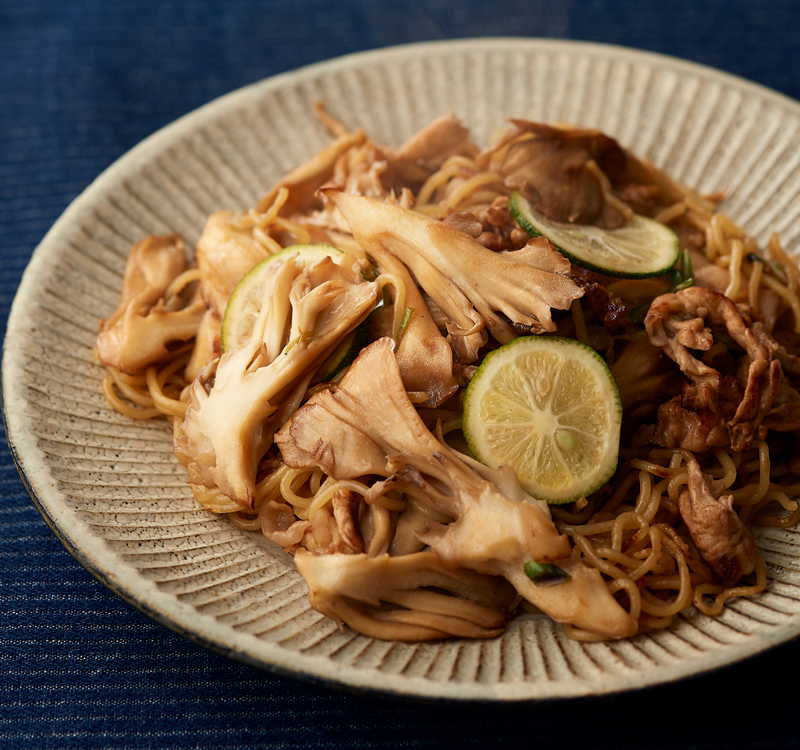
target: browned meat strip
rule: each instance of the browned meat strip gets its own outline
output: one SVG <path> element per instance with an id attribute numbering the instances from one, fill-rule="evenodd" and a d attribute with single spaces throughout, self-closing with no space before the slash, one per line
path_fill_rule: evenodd
<path id="1" fill-rule="evenodd" d="M 749 447 L 753 440 L 765 435 L 761 425 L 777 394 L 781 376 L 781 363 L 774 357 L 778 344 L 757 324 L 753 324 L 731 299 L 714 290 L 700 287 L 690 287 L 675 293 L 661 295 L 652 304 L 645 320 L 645 327 L 653 345 L 661 347 L 691 381 L 691 388 L 682 393 L 679 411 L 673 403 L 659 412 L 660 423 L 655 438 L 659 445 L 697 450 L 721 444 L 715 441 L 702 445 L 696 441 L 691 445 L 683 439 L 688 432 L 676 420 L 685 422 L 689 418 L 684 412 L 691 410 L 706 410 L 717 420 L 724 419 L 730 443 L 734 451 L 741 451 Z M 743 349 L 748 360 L 744 369 L 744 390 L 731 417 L 729 410 L 732 395 L 735 391 L 735 384 L 709 365 L 694 356 L 690 350 L 709 351 L 715 342 L 710 326 L 723 328 L 736 344 Z M 708 425 L 711 418 L 704 416 L 702 421 Z"/>
<path id="2" fill-rule="evenodd" d="M 708 479 L 695 459 L 691 459 L 687 464 L 689 475 L 689 485 L 679 495 L 679 508 L 682 519 L 686 524 L 697 550 L 712 570 L 726 583 L 735 583 L 742 575 L 746 575 L 754 571 L 757 553 L 754 540 L 750 531 L 743 523 L 732 506 L 733 495 L 720 496 L 712 490 Z"/>
<path id="3" fill-rule="evenodd" d="M 587 299 L 603 325 L 613 334 L 621 333 L 624 329 L 628 310 L 623 300 L 607 290 L 598 280 L 598 275 L 589 270 L 573 265 L 570 271 L 570 278 L 583 288 Z"/>

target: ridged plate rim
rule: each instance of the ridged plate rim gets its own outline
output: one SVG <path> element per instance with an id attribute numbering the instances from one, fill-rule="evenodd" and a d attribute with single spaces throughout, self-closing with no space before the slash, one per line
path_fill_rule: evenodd
<path id="1" fill-rule="evenodd" d="M 48 279 L 66 244 L 110 191 L 141 171 L 170 148 L 229 115 L 264 99 L 273 92 L 294 90 L 326 77 L 425 59 L 481 54 L 503 57 L 537 55 L 552 58 L 565 55 L 671 70 L 683 76 L 714 83 L 773 104 L 800 121 L 800 104 L 762 86 L 712 68 L 658 54 L 609 45 L 547 39 L 487 38 L 424 43 L 358 53 L 275 76 L 232 92 L 175 121 L 143 141 L 105 170 L 66 210 L 35 250 L 12 306 L 3 352 L 3 414 L 11 451 L 30 496 L 53 531 L 79 562 L 105 585 L 152 618 L 196 642 L 235 659 L 276 672 L 339 687 L 418 698 L 493 701 L 541 700 L 607 694 L 661 684 L 728 665 L 796 637 L 800 631 L 800 614 L 792 613 L 781 625 L 754 632 L 746 642 L 701 653 L 696 659 L 680 659 L 667 668 L 608 672 L 601 667 L 591 681 L 578 677 L 542 682 L 520 680 L 515 682 L 481 681 L 478 674 L 472 682 L 434 681 L 425 677 L 389 674 L 333 661 L 327 656 L 302 655 L 280 646 L 233 630 L 160 589 L 117 555 L 94 534 L 66 502 L 31 425 L 29 401 L 24 392 L 26 353 L 21 345 L 35 320 L 34 312 L 40 300 L 42 281 Z M 591 662 L 593 646 L 583 652 Z"/>

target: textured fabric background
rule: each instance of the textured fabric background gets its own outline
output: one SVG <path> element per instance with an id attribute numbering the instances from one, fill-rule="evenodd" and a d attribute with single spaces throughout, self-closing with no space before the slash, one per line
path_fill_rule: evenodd
<path id="1" fill-rule="evenodd" d="M 794 643 L 717 673 L 632 695 L 551 705 L 510 707 L 414 704 L 340 693 L 258 671 L 199 648 L 153 622 L 102 587 L 63 549 L 33 506 L 15 470 L 3 433 L 0 451 L 0 748 L 167 748 L 478 748 L 495 747 L 700 748 L 719 746 L 770 748 L 796 746 L 795 710 L 778 689 L 800 669 L 800 644 Z M 666 53 L 719 67 L 800 99 L 800 4 L 789 0 L 585 0 L 504 0 L 500 4 L 470 0 L 338 0 L 187 0 L 0 0 L 0 333 L 4 333 L 10 304 L 30 254 L 54 220 L 95 176 L 144 137 L 183 114 L 228 91 L 276 73 L 343 54 L 393 44 L 443 38 L 508 35 L 559 37 L 614 43 Z"/>

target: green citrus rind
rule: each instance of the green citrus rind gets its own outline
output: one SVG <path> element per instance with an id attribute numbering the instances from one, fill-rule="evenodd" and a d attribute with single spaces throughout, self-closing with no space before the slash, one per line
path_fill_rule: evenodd
<path id="1" fill-rule="evenodd" d="M 345 369 L 350 366 L 367 343 L 371 320 L 369 316 L 346 336 L 341 343 L 320 367 L 316 380 L 320 382 L 329 382 Z"/>
<path id="2" fill-rule="evenodd" d="M 544 236 L 552 242 L 558 250 L 576 264 L 604 275 L 626 278 L 644 278 L 666 274 L 674 266 L 680 251 L 678 235 L 667 226 L 647 217 L 637 214 L 621 228 L 606 230 L 594 226 L 551 222 L 534 210 L 527 199 L 515 190 L 509 201 L 509 209 L 521 228 L 533 237 Z"/>

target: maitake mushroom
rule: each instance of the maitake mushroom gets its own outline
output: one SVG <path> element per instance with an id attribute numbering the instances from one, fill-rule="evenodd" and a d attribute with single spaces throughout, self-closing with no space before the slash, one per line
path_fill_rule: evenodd
<path id="1" fill-rule="evenodd" d="M 270 265 L 261 308 L 249 340 L 223 355 L 202 370 L 191 386 L 189 407 L 175 443 L 176 453 L 185 459 L 191 482 L 211 488 L 215 487 L 242 507 L 252 508 L 255 500 L 255 477 L 259 461 L 271 444 L 276 425 L 272 419 L 284 401 L 295 401 L 306 389 L 315 369 L 348 332 L 361 323 L 375 305 L 378 285 L 363 278 L 360 265 L 352 255 L 346 254 L 337 263 L 330 256 L 316 262 L 306 262 L 296 253 Z"/>
<path id="2" fill-rule="evenodd" d="M 369 504 L 390 490 L 399 490 L 444 517 L 455 519 L 450 523 L 429 522 L 421 540 L 432 548 L 441 562 L 448 568 L 467 568 L 486 575 L 501 576 L 511 583 L 519 594 L 555 619 L 615 639 L 635 634 L 638 624 L 612 597 L 599 572 L 571 559 L 568 539 L 557 532 L 545 504 L 533 499 L 511 499 L 508 494 L 525 497 L 521 487 L 506 495 L 431 434 L 406 395 L 390 338 L 383 338 L 364 348 L 335 391 L 317 393 L 299 409 L 275 437 L 286 464 L 295 467 L 319 467 L 336 479 L 368 474 L 385 477 L 373 486 L 365 499 Z M 567 576 L 560 584 L 545 587 L 536 585 L 523 570 L 529 561 L 557 563 Z"/>
<path id="3" fill-rule="evenodd" d="M 121 298 L 118 308 L 109 318 L 102 322 L 96 342 L 96 352 L 102 363 L 127 373 L 133 373 L 168 357 L 170 344 L 187 341 L 194 337 L 206 308 L 199 294 L 194 294 L 188 301 L 180 294 L 168 295 L 169 286 L 187 267 L 184 243 L 178 235 L 149 237 L 133 245 L 126 264 Z"/>
<path id="4" fill-rule="evenodd" d="M 549 243 L 543 243 L 512 252 L 494 253 L 457 228 L 410 210 L 369 198 L 330 190 L 325 193 L 343 214 L 359 244 L 380 263 L 381 251 L 391 253 L 407 267 L 421 287 L 450 321 L 447 327 L 455 352 L 463 364 L 475 361 L 487 340 L 486 327 L 501 344 L 516 336 L 510 322 L 534 332 L 554 331 L 556 326 L 551 317 L 551 308 L 568 310 L 573 300 L 582 296 L 583 292 L 568 276 L 570 263 Z"/>
<path id="5" fill-rule="evenodd" d="M 431 550 L 395 557 L 385 554 L 369 558 L 366 554 L 316 555 L 300 549 L 295 557 L 297 567 L 309 586 L 309 600 L 313 607 L 340 624 L 346 623 L 363 634 L 382 639 L 414 642 L 448 637 L 489 638 L 500 634 L 519 600 L 514 589 L 501 579 L 461 568 L 452 569 L 444 565 Z"/>

